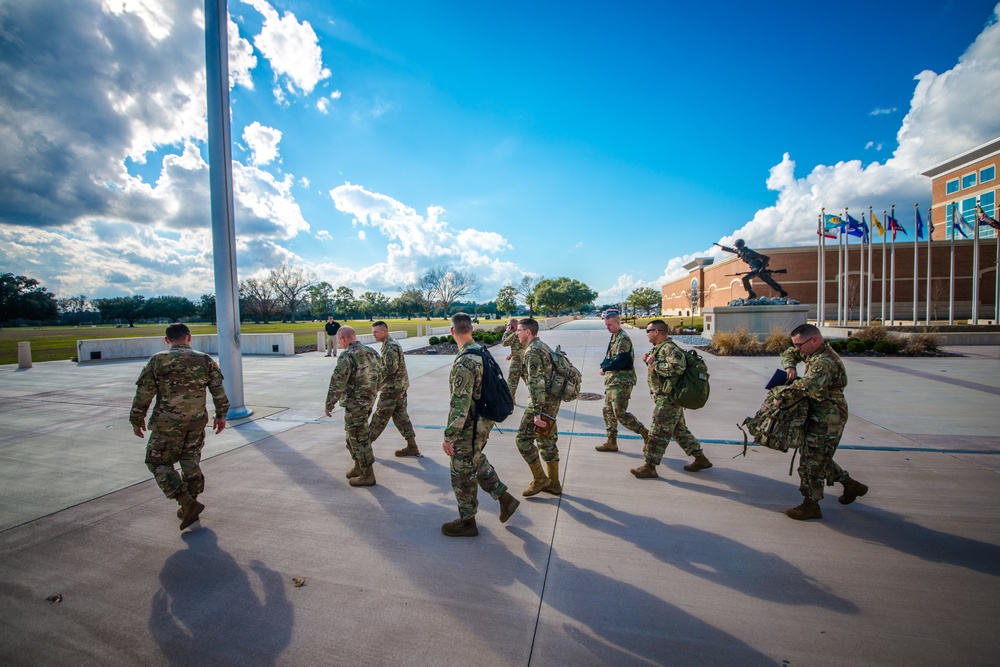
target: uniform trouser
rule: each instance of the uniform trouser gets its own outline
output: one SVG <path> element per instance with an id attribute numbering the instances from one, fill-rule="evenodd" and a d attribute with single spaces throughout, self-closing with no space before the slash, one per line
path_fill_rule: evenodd
<path id="1" fill-rule="evenodd" d="M 558 424 L 554 425 L 549 435 L 543 437 L 535 432 L 534 415 L 540 411 L 536 410 L 532 412 L 526 411 L 522 418 L 518 431 L 515 437 L 515 444 L 526 463 L 532 464 L 540 458 L 546 462 L 559 461 L 559 454 L 557 446 L 558 434 Z M 557 418 L 561 400 L 546 405 L 540 410 L 553 418 Z"/>
<path id="2" fill-rule="evenodd" d="M 464 519 L 472 517 L 478 512 L 478 487 L 482 487 L 496 501 L 509 489 L 502 483 L 483 450 L 494 422 L 486 420 L 477 420 L 474 443 L 472 435 L 472 419 L 468 418 L 466 427 L 453 444 L 454 452 L 450 464 L 450 475 L 452 487 L 457 501 L 460 517 Z"/>
<path id="3" fill-rule="evenodd" d="M 811 414 L 807 423 L 804 441 L 799 450 L 800 460 L 798 468 L 800 479 L 800 491 L 805 498 L 818 502 L 824 497 L 823 486 L 832 486 L 849 478 L 849 473 L 838 465 L 833 459 L 848 418 L 837 413 L 823 415 L 823 419 L 815 419 Z"/>
<path id="4" fill-rule="evenodd" d="M 374 463 L 374 459 L 369 432 L 368 419 L 371 409 L 371 404 L 346 404 L 345 409 L 345 424 L 346 446 L 353 460 L 362 468 L 368 468 Z"/>
<path id="5" fill-rule="evenodd" d="M 752 287 L 751 279 L 758 278 L 776 291 L 780 293 L 784 291 L 778 283 L 767 273 L 761 273 L 762 269 L 753 269 L 742 277 L 742 281 L 745 289 L 748 293 L 755 293 Z"/>
<path id="6" fill-rule="evenodd" d="M 603 414 L 607 436 L 616 436 L 618 431 L 618 423 L 639 434 L 644 427 L 640 421 L 633 414 L 628 411 L 628 405 L 634 385 L 629 384 L 606 387 Z"/>
<path id="7" fill-rule="evenodd" d="M 163 432 L 158 430 L 151 430 L 146 452 L 145 462 L 166 497 L 172 499 L 185 492 L 193 496 L 200 494 L 204 489 L 204 478 L 200 468 L 201 453 L 204 446 L 205 433 L 203 428 Z M 181 475 L 175 468 L 176 463 L 180 463 Z"/>
<path id="8" fill-rule="evenodd" d="M 523 364 L 521 360 L 517 359 L 512 359 L 509 369 L 507 380 L 511 395 L 513 398 L 523 375 Z"/>
<path id="9" fill-rule="evenodd" d="M 415 431 L 407 412 L 407 393 L 405 389 L 401 391 L 384 391 L 379 393 L 376 406 L 369 425 L 370 441 L 374 442 L 382 433 L 391 419 L 401 436 L 408 441 L 415 438 Z"/>
<path id="10" fill-rule="evenodd" d="M 337 337 L 326 334 L 326 350 L 327 354 L 331 354 L 336 357 L 337 347 Z"/>
<path id="11" fill-rule="evenodd" d="M 683 409 L 666 396 L 656 396 L 654 406 L 651 423 L 649 427 L 649 442 L 645 452 L 645 461 L 652 465 L 659 465 L 671 438 L 675 439 L 686 454 L 693 457 L 704 453 L 700 444 L 687 427 L 684 416 Z"/>

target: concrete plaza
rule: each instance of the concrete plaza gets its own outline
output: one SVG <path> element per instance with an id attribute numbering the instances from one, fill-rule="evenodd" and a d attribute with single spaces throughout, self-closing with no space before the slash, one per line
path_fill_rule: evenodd
<path id="1" fill-rule="evenodd" d="M 848 358 L 850 419 L 837 461 L 872 490 L 852 506 L 837 504 L 838 487 L 828 490 L 822 521 L 795 522 L 780 512 L 800 502 L 797 476 L 789 477 L 789 455 L 753 447 L 744 458 L 737 424 L 758 408 L 777 358 L 709 358 L 713 399 L 686 419 L 716 467 L 694 474 L 681 470 L 687 459 L 674 442 L 655 480 L 637 480 L 627 471 L 641 463 L 642 440 L 623 432 L 620 453 L 595 452 L 604 435 L 601 400 L 567 403 L 558 416 L 564 495 L 527 498 L 507 524 L 498 523 L 496 502 L 480 492 L 479 537 L 455 540 L 441 535 L 439 525 L 458 516 L 441 442 L 452 356 L 406 356 L 411 382 L 408 407 L 424 457 L 399 459 L 391 455 L 404 441 L 391 425 L 375 444 L 377 487 L 356 489 L 347 485 L 342 409 L 323 417 L 323 401 L 334 361 L 321 353 L 244 359 L 246 398 L 255 415 L 207 438 L 205 512 L 193 529 L 179 533 L 174 512 L 143 465 L 144 442 L 134 436 L 126 418 L 142 361 L 84 364 L 51 361 L 26 370 L 0 365 L 0 662 L 5 665 L 722 665 L 994 665 L 1000 663 L 1000 477 L 1000 348 L 965 347 L 961 358 Z M 602 323 L 589 319 L 542 332 L 543 341 L 561 345 L 584 372 L 584 392 L 603 393 L 597 367 L 609 340 Z M 518 496 L 531 477 L 513 442 L 527 393 L 522 385 L 515 413 L 492 434 L 487 451 L 500 476 Z M 653 410 L 641 362 L 630 409 L 645 423 Z M 642 331 L 630 331 L 639 357 L 649 346 Z M 411 349 L 427 339 L 402 340 Z"/>

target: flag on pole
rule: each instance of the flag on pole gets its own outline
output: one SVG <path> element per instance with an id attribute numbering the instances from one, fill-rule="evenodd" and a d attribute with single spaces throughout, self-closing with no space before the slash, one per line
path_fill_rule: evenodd
<path id="1" fill-rule="evenodd" d="M 845 232 L 845 223 L 839 216 L 828 214 L 825 217 L 825 228 L 827 232 L 838 227 L 840 233 Z"/>
<path id="2" fill-rule="evenodd" d="M 885 229 L 877 218 L 873 211 L 871 214 L 871 219 L 872 223 L 880 234 L 880 238 L 885 236 Z"/>
<path id="3" fill-rule="evenodd" d="M 922 241 L 924 236 L 923 222 L 919 210 L 919 208 L 915 208 L 916 216 L 915 222 L 917 239 Z"/>
<path id="4" fill-rule="evenodd" d="M 928 226 L 928 238 L 929 242 L 933 242 L 933 235 L 935 227 L 932 219 L 932 215 L 933 209 L 929 208 L 928 211 L 928 218 L 927 222 Z"/>
<path id="5" fill-rule="evenodd" d="M 963 215 L 958 210 L 956 205 L 953 207 L 952 237 L 954 238 L 954 232 L 957 231 L 965 238 L 969 238 L 964 228 L 968 228 L 969 226 Z"/>
<path id="6" fill-rule="evenodd" d="M 907 234 L 906 230 L 903 227 L 893 215 L 887 215 L 886 218 L 886 227 L 892 231 L 892 236 L 893 242 L 896 238 L 896 232 L 902 232 L 903 234 Z"/>
<path id="7" fill-rule="evenodd" d="M 846 230 L 849 235 L 864 239 L 865 235 L 864 229 L 861 222 L 858 221 L 848 214 L 847 215 Z"/>
<path id="8" fill-rule="evenodd" d="M 860 225 L 863 232 L 862 243 L 870 243 L 870 229 L 866 221 L 864 213 L 862 217 Z"/>
<path id="9" fill-rule="evenodd" d="M 996 230 L 1000 230 L 1000 222 L 986 214 L 977 202 L 975 208 L 977 221 L 979 225 L 987 225 Z"/>
<path id="10" fill-rule="evenodd" d="M 823 236 L 824 238 L 831 239 L 836 239 L 837 235 L 836 234 L 832 234 L 825 231 L 820 232 L 822 231 L 817 230 L 816 232 L 818 236 L 819 235 Z"/>

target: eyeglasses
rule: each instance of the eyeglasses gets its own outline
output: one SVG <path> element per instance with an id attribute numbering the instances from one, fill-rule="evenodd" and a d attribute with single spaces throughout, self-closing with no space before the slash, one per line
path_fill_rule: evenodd
<path id="1" fill-rule="evenodd" d="M 793 346 L 798 349 L 800 349 L 809 342 L 813 340 L 816 336 L 813 336 L 799 343 L 794 343 L 793 341 Z"/>
<path id="2" fill-rule="evenodd" d="M 528 329 L 519 327 L 514 331 L 519 332 L 525 332 L 530 330 Z"/>
<path id="3" fill-rule="evenodd" d="M 662 331 L 662 330 L 659 329 L 654 327 L 655 328 L 649 328 L 645 329 L 646 334 L 647 333 L 650 333 Z"/>

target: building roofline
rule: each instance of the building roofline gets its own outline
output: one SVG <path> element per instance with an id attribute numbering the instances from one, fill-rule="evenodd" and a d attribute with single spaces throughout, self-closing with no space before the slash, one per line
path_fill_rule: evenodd
<path id="1" fill-rule="evenodd" d="M 923 172 L 922 175 L 932 178 L 959 168 L 965 165 L 984 159 L 1000 152 L 1000 136 L 981 145 L 938 164 Z"/>

